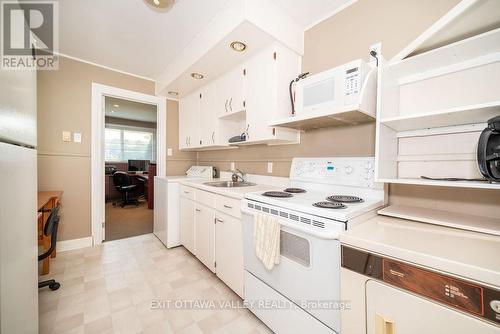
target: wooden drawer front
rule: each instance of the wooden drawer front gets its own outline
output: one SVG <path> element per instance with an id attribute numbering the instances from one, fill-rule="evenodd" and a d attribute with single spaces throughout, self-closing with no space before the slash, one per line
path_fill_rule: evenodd
<path id="1" fill-rule="evenodd" d="M 205 191 L 197 189 L 196 188 L 195 193 L 196 202 L 212 208 L 215 208 L 216 196 L 215 194 Z"/>
<path id="2" fill-rule="evenodd" d="M 195 189 L 191 187 L 183 185 L 181 185 L 180 190 L 180 195 L 183 197 L 193 200 L 195 199 Z"/>
<path id="3" fill-rule="evenodd" d="M 216 204 L 216 206 L 217 210 L 237 218 L 241 218 L 240 200 L 226 197 L 225 196 L 217 195 Z"/>

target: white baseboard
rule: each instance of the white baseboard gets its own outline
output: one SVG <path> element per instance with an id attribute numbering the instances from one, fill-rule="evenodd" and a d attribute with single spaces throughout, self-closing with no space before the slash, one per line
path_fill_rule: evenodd
<path id="1" fill-rule="evenodd" d="M 61 252 L 66 251 L 78 249 L 92 246 L 92 237 L 84 237 L 86 238 L 75 239 L 60 241 L 57 242 L 57 249 L 56 247 L 57 252 Z"/>

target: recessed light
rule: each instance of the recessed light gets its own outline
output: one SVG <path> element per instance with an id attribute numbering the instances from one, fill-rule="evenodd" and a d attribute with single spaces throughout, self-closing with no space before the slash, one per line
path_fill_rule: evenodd
<path id="1" fill-rule="evenodd" d="M 169 95 L 178 96 L 178 92 L 174 91 L 168 91 L 168 93 Z"/>
<path id="2" fill-rule="evenodd" d="M 118 108 L 119 108 L 119 105 L 118 104 L 114 104 L 113 107 Z"/>
<path id="3" fill-rule="evenodd" d="M 164 9 L 165 9 L 171 6 L 175 3 L 175 0 L 145 0 L 146 3 L 155 8 Z"/>
<path id="4" fill-rule="evenodd" d="M 203 79 L 204 77 L 205 76 L 199 73 L 193 72 L 192 74 L 191 72 L 191 77 L 195 79 Z"/>
<path id="5" fill-rule="evenodd" d="M 230 46 L 233 50 L 238 52 L 242 52 L 246 50 L 247 46 L 246 44 L 240 41 L 235 41 L 231 42 Z"/>

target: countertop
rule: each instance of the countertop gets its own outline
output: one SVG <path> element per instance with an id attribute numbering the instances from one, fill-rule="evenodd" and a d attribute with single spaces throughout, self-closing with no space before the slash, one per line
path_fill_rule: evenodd
<path id="1" fill-rule="evenodd" d="M 215 187 L 203 184 L 207 182 L 228 181 L 225 179 L 213 179 L 209 180 L 205 179 L 180 179 L 179 183 L 209 192 L 218 194 L 237 199 L 243 199 L 246 193 L 254 192 L 278 190 L 283 190 L 275 186 L 260 184 L 256 184 L 255 186 L 241 187 L 228 188 L 220 187 Z"/>
<path id="2" fill-rule="evenodd" d="M 340 236 L 341 244 L 354 247 L 416 264 L 447 273 L 464 277 L 498 287 L 500 283 L 500 237 L 477 232 L 473 232 L 396 218 L 382 216 L 378 216 L 347 231 Z"/>

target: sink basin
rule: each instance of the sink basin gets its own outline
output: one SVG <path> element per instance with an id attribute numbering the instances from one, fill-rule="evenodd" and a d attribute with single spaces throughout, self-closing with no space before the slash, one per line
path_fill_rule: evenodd
<path id="1" fill-rule="evenodd" d="M 223 187 L 227 188 L 236 187 L 245 187 L 257 185 L 255 183 L 238 181 L 239 182 L 227 181 L 216 181 L 214 182 L 206 182 L 203 184 L 215 187 Z"/>

